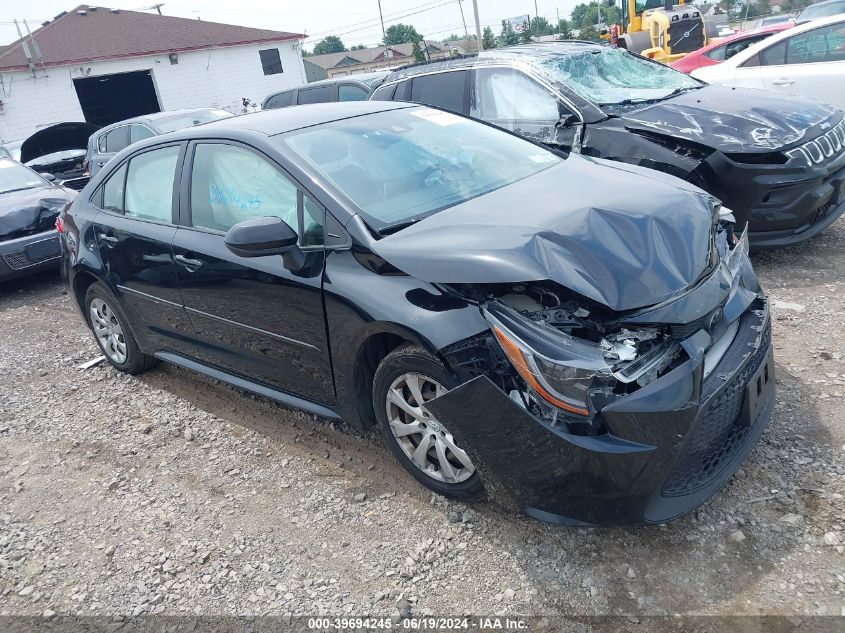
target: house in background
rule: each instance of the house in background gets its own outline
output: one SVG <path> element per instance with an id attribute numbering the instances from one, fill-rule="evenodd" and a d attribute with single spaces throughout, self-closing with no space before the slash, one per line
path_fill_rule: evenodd
<path id="1" fill-rule="evenodd" d="M 21 40 L 0 48 L 0 142 L 26 138 L 39 128 L 63 121 L 84 121 L 104 125 L 141 114 L 192 107 L 213 107 L 241 113 L 243 97 L 259 104 L 267 94 L 306 82 L 301 53 L 302 34 L 283 32 L 84 5 L 57 16 Z"/>
<path id="2" fill-rule="evenodd" d="M 345 75 L 364 73 L 395 68 L 410 64 L 415 62 L 412 43 L 405 43 L 387 47 L 383 46 L 318 55 L 310 55 L 305 58 L 308 78 L 309 82 Z M 450 48 L 443 43 L 429 40 L 425 40 L 423 50 L 429 59 L 439 59 L 450 56 Z"/>

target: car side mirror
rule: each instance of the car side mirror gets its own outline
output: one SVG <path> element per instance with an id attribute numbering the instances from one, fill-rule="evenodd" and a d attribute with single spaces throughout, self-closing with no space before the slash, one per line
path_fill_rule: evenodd
<path id="1" fill-rule="evenodd" d="M 50 182 L 55 182 L 56 180 L 56 176 L 50 173 L 44 172 L 39 173 L 39 175 L 46 180 Z"/>
<path id="2" fill-rule="evenodd" d="M 255 257 L 282 254 L 297 247 L 298 237 L 296 231 L 280 218 L 272 216 L 264 216 L 243 221 L 232 226 L 225 235 L 224 242 L 227 248 L 235 254 L 244 257 Z"/>
<path id="3" fill-rule="evenodd" d="M 568 126 L 578 121 L 579 119 L 576 115 L 570 112 L 565 112 L 561 114 L 561 115 L 557 125 L 558 128 L 563 128 Z"/>

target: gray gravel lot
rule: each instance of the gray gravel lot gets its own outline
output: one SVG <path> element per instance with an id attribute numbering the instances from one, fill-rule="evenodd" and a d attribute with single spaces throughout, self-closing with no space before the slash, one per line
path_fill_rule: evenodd
<path id="1" fill-rule="evenodd" d="M 139 377 L 124 376 L 104 364 L 82 371 L 77 365 L 98 355 L 95 344 L 56 276 L 49 275 L 0 286 L 0 614 L 383 614 L 785 614 L 845 614 L 845 317 L 845 219 L 809 244 L 753 258 L 773 305 L 779 397 L 771 427 L 732 482 L 695 513 L 666 526 L 630 529 L 565 529 L 545 525 L 480 504 L 469 508 L 428 494 L 395 464 L 375 433 L 365 436 L 164 364 Z"/>

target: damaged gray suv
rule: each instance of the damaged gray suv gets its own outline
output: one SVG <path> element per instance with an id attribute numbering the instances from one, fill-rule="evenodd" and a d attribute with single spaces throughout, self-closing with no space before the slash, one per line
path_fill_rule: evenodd
<path id="1" fill-rule="evenodd" d="M 359 102 L 264 111 L 141 141 L 114 157 L 61 217 L 64 277 L 109 362 L 122 371 L 137 374 L 159 358 L 299 408 L 365 428 L 378 424 L 393 455 L 418 481 L 437 493 L 467 501 L 493 494 L 538 519 L 572 525 L 658 523 L 683 515 L 709 497 L 733 475 L 770 420 L 775 388 L 768 306 L 747 258 L 747 233 L 736 236 L 731 216 L 713 197 L 684 182 L 646 169 L 572 154 L 566 157 L 498 128 L 441 110 L 411 104 Z"/>

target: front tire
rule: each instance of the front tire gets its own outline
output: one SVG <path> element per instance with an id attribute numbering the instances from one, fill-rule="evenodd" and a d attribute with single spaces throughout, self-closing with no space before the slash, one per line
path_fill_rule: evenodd
<path id="1" fill-rule="evenodd" d="M 141 352 L 118 302 L 104 284 L 97 282 L 90 286 L 85 297 L 86 316 L 99 347 L 109 363 L 118 370 L 128 374 L 136 374 L 146 370 L 155 363 L 155 358 Z"/>
<path id="2" fill-rule="evenodd" d="M 441 362 L 418 346 L 406 345 L 393 351 L 383 359 L 374 376 L 373 393 L 374 410 L 388 448 L 400 464 L 425 487 L 438 494 L 461 501 L 473 501 L 484 497 L 484 489 L 477 470 L 464 450 L 458 446 L 449 430 L 425 409 L 424 403 L 442 395 L 456 384 Z"/>

